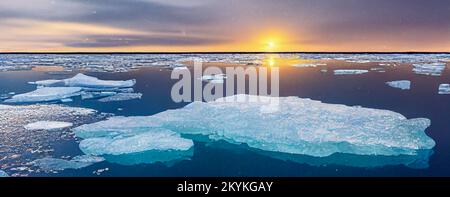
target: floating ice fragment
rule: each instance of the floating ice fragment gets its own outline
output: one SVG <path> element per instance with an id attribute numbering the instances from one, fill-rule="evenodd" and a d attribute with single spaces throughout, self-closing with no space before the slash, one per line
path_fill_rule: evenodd
<path id="1" fill-rule="evenodd" d="M 85 100 L 86 99 L 93 99 L 106 97 L 115 95 L 118 93 L 114 92 L 85 92 L 81 93 L 81 99 Z"/>
<path id="2" fill-rule="evenodd" d="M 194 102 L 181 109 L 169 110 L 149 117 L 116 117 L 108 120 L 82 126 L 74 129 L 77 136 L 82 138 L 111 137 L 111 135 L 135 135 L 139 133 L 146 133 L 163 128 L 180 133 L 184 136 L 206 136 L 211 140 L 224 140 L 231 143 L 240 144 L 246 144 L 250 147 L 267 151 L 281 152 L 293 154 L 300 154 L 323 157 L 336 153 L 345 153 L 363 155 L 416 155 L 418 150 L 434 148 L 435 142 L 423 132 L 430 124 L 430 120 L 424 118 L 408 119 L 400 114 L 391 111 L 324 103 L 308 99 L 303 99 L 295 97 L 279 97 L 278 110 L 273 110 L 269 113 L 264 113 L 262 109 L 269 105 L 265 102 L 257 102 L 263 100 L 268 101 L 271 97 L 243 95 L 237 95 L 208 103 Z M 105 143 L 89 143 L 97 148 L 109 150 L 110 140 Z M 121 146 L 130 146 L 134 143 L 125 141 Z M 239 101 L 248 101 L 244 103 Z"/>
<path id="3" fill-rule="evenodd" d="M 368 70 L 352 69 L 340 69 L 338 70 L 334 70 L 334 74 L 337 75 L 349 75 L 364 74 L 369 72 Z"/>
<path id="4" fill-rule="evenodd" d="M 102 98 L 97 101 L 102 102 L 109 102 L 124 101 L 128 100 L 141 99 L 142 95 L 141 93 L 117 93 L 117 94 L 107 97 Z"/>
<path id="5" fill-rule="evenodd" d="M 439 94 L 450 94 L 450 84 L 440 84 L 439 89 Z"/>
<path id="6" fill-rule="evenodd" d="M 186 70 L 189 68 L 185 66 L 181 66 L 179 67 L 174 67 L 173 70 Z"/>
<path id="7" fill-rule="evenodd" d="M 29 82 L 32 84 L 36 84 L 42 86 L 64 86 L 71 87 L 92 88 L 128 88 L 134 86 L 136 82 L 136 80 L 117 81 L 111 80 L 101 80 L 95 77 L 88 76 L 81 73 L 80 73 L 75 76 L 71 78 L 60 80 L 46 80 L 33 82 Z"/>
<path id="8" fill-rule="evenodd" d="M 413 72 L 415 72 L 417 74 L 435 76 L 440 76 L 447 65 L 444 63 L 429 63 L 427 64 L 413 64 Z"/>
<path id="9" fill-rule="evenodd" d="M 24 128 L 31 131 L 38 130 L 57 130 L 66 128 L 74 126 L 73 125 L 73 124 L 68 122 L 54 121 L 39 121 L 37 122 L 31 123 L 24 126 Z"/>
<path id="10" fill-rule="evenodd" d="M 399 80 L 397 81 L 393 81 L 387 82 L 385 83 L 391 87 L 396 88 L 398 88 L 404 90 L 409 90 L 411 85 L 411 82 L 408 80 Z"/>
<path id="11" fill-rule="evenodd" d="M 73 99 L 69 98 L 66 98 L 59 100 L 63 103 L 73 102 Z"/>
<path id="12" fill-rule="evenodd" d="M 34 91 L 22 94 L 15 95 L 9 99 L 8 99 L 3 102 L 10 103 L 27 103 L 42 102 L 55 101 L 80 95 L 82 89 L 78 87 L 44 87 L 46 88 L 41 88 L 34 90 Z"/>
<path id="13" fill-rule="evenodd" d="M 321 66 L 325 66 L 328 64 L 318 63 L 312 63 L 308 64 L 295 64 L 291 66 L 298 67 L 302 67 L 300 68 L 307 67 L 314 67 Z"/>
<path id="14" fill-rule="evenodd" d="M 32 163 L 40 168 L 44 170 L 48 170 L 57 171 L 68 169 L 80 169 L 94 164 L 100 162 L 104 161 L 104 158 L 95 156 L 85 155 L 81 155 L 83 156 L 77 156 L 69 160 L 54 158 L 46 158 L 34 160 Z"/>
<path id="15" fill-rule="evenodd" d="M 212 81 L 218 82 L 222 81 L 223 84 L 224 79 L 228 78 L 224 75 L 226 74 L 217 74 L 215 75 L 205 75 L 200 78 L 200 80 L 210 82 L 214 82 Z"/>
<path id="16" fill-rule="evenodd" d="M 9 177 L 9 175 L 5 172 L 2 170 L 0 170 L 0 177 Z"/>

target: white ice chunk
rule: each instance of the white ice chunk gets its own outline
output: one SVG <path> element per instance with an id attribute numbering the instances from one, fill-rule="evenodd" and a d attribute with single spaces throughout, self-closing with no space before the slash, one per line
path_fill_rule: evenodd
<path id="1" fill-rule="evenodd" d="M 408 119 L 401 115 L 392 111 L 323 103 L 319 101 L 294 97 L 278 97 L 279 104 L 269 108 L 278 109 L 265 112 L 268 102 L 257 102 L 275 99 L 270 97 L 243 95 L 236 95 L 222 100 L 207 103 L 199 102 L 194 102 L 181 109 L 169 110 L 149 117 L 116 117 L 108 120 L 82 126 L 74 129 L 77 136 L 84 138 L 114 138 L 114 136 L 131 135 L 146 133 L 163 128 L 189 136 L 206 136 L 211 140 L 224 140 L 231 143 L 246 144 L 251 147 L 267 151 L 281 152 L 293 154 L 302 154 L 314 156 L 328 156 L 334 153 L 345 153 L 363 155 L 415 155 L 418 150 L 434 148 L 435 142 L 423 132 L 430 124 L 430 120 L 424 118 Z M 103 145 L 94 149 L 106 149 L 113 142 L 109 141 L 98 141 L 91 146 Z M 132 146 L 132 142 L 120 143 L 121 146 Z"/>
<path id="2" fill-rule="evenodd" d="M 56 171 L 68 169 L 80 169 L 94 164 L 100 162 L 104 161 L 104 158 L 95 156 L 85 155 L 80 155 L 82 156 L 77 156 L 69 160 L 54 158 L 48 158 L 38 159 L 33 161 L 33 164 L 44 170 L 51 170 Z"/>
<path id="3" fill-rule="evenodd" d="M 188 139 L 181 138 L 179 134 L 169 130 L 165 129 L 153 129 L 143 133 L 129 137 L 123 136 L 123 135 L 110 138 L 112 137 L 89 138 L 81 141 L 80 145 L 80 149 L 87 154 L 98 155 L 119 155 L 126 154 L 143 152 L 152 150 L 157 151 L 186 151 L 190 149 L 193 145 L 192 140 Z"/>
<path id="4" fill-rule="evenodd" d="M 141 93 L 117 93 L 115 95 L 99 99 L 98 101 L 101 102 L 109 102 L 124 101 L 128 100 L 141 99 L 142 95 Z"/>
<path id="5" fill-rule="evenodd" d="M 42 86 L 63 86 L 72 87 L 93 88 L 128 88 L 134 86 L 136 82 L 136 80 L 117 81 L 111 80 L 101 80 L 95 77 L 88 76 L 80 73 L 75 76 L 71 78 L 60 80 L 46 80 L 33 82 L 29 82 L 32 84 L 36 84 Z"/>
<path id="6" fill-rule="evenodd" d="M 0 177 L 9 177 L 9 175 L 5 172 L 1 170 L 0 171 Z"/>
<path id="7" fill-rule="evenodd" d="M 21 103 L 42 102 L 55 101 L 80 95 L 82 88 L 76 87 L 47 87 L 43 88 L 40 88 L 31 92 L 15 95 L 11 98 L 4 101 L 4 102 L 11 103 Z"/>
<path id="8" fill-rule="evenodd" d="M 306 67 L 314 67 L 321 66 L 325 66 L 328 64 L 318 63 L 307 63 L 303 64 L 294 64 L 291 66 L 303 68 Z"/>
<path id="9" fill-rule="evenodd" d="M 399 81 L 394 81 L 386 82 L 386 84 L 390 86 L 390 87 L 397 88 L 404 90 L 409 90 L 411 85 L 411 81 L 407 80 L 397 80 Z"/>
<path id="10" fill-rule="evenodd" d="M 222 83 L 225 81 L 223 80 L 227 78 L 224 74 L 218 74 L 214 75 L 205 75 L 200 78 L 200 80 L 212 83 Z"/>
<path id="11" fill-rule="evenodd" d="M 429 63 L 427 64 L 413 64 L 413 72 L 417 74 L 435 76 L 440 76 L 447 65 L 444 63 Z"/>
<path id="12" fill-rule="evenodd" d="M 31 123 L 24 126 L 24 128 L 31 131 L 38 130 L 57 130 L 66 128 L 74 126 L 73 125 L 73 124 L 68 122 L 54 121 L 39 121 L 37 122 Z"/>
<path id="13" fill-rule="evenodd" d="M 73 99 L 69 98 L 66 98 L 59 100 L 63 103 L 73 102 Z"/>
<path id="14" fill-rule="evenodd" d="M 439 94 L 450 94 L 450 84 L 440 84 L 439 89 Z"/>
<path id="15" fill-rule="evenodd" d="M 349 75 L 364 74 L 369 72 L 368 70 L 354 69 L 337 69 L 339 70 L 334 70 L 334 74 L 337 75 Z"/>
<path id="16" fill-rule="evenodd" d="M 118 94 L 115 92 L 83 92 L 82 94 L 81 92 L 81 97 L 83 100 L 88 99 L 93 99 L 105 97 L 112 96 Z"/>

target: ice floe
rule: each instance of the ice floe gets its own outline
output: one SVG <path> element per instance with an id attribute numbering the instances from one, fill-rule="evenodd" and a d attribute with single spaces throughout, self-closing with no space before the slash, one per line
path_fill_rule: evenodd
<path id="1" fill-rule="evenodd" d="M 321 66 L 325 66 L 328 64 L 318 63 L 307 63 L 303 64 L 294 64 L 291 66 L 303 68 L 306 67 L 314 67 Z"/>
<path id="2" fill-rule="evenodd" d="M 55 158 L 48 158 L 50 157 L 35 160 L 31 163 L 36 166 L 44 170 L 49 171 L 59 171 L 67 169 L 80 169 L 94 164 L 100 162 L 104 161 L 104 158 L 95 156 L 87 155 L 83 155 L 74 157 L 70 160 L 61 159 Z"/>
<path id="3" fill-rule="evenodd" d="M 337 75 L 351 75 L 364 74 L 369 72 L 368 70 L 356 69 L 337 69 L 339 70 L 334 70 L 334 74 Z"/>
<path id="4" fill-rule="evenodd" d="M 248 102 L 244 104 L 239 101 L 261 101 L 259 100 L 275 99 L 261 96 L 237 95 L 208 103 L 194 102 L 181 109 L 169 110 L 149 117 L 117 117 L 104 121 L 80 126 L 74 129 L 77 136 L 83 138 L 94 138 L 103 137 L 112 138 L 116 135 L 130 135 L 135 136 L 141 133 L 149 134 L 153 131 L 163 128 L 179 133 L 184 137 L 206 136 L 210 140 L 224 140 L 230 143 L 241 144 L 246 144 L 250 147 L 267 151 L 309 155 L 322 157 L 331 155 L 335 153 L 343 153 L 363 155 L 416 155 L 418 150 L 434 148 L 435 142 L 423 132 L 430 124 L 430 120 L 424 118 L 408 119 L 400 114 L 391 111 L 324 103 L 317 101 L 295 97 L 279 97 L 278 110 L 265 113 L 266 102 Z M 83 150 L 97 150 L 109 149 L 96 143 L 83 144 Z M 132 146 L 133 142 L 123 143 L 122 146 Z"/>
<path id="5" fill-rule="evenodd" d="M 440 84 L 438 93 L 441 94 L 450 94 L 450 84 Z"/>
<path id="6" fill-rule="evenodd" d="M 409 90 L 411 85 L 411 81 L 407 80 L 397 80 L 399 81 L 394 81 L 386 82 L 387 85 L 394 88 L 398 88 L 404 90 Z"/>
<path id="7" fill-rule="evenodd" d="M 128 100 L 141 99 L 142 95 L 141 93 L 117 93 L 117 94 L 110 96 L 102 98 L 97 101 L 102 102 L 111 102 L 124 101 Z"/>
<path id="8" fill-rule="evenodd" d="M 11 98 L 4 101 L 4 102 L 9 103 L 27 103 L 44 102 L 55 101 L 80 95 L 81 93 L 82 88 L 78 87 L 47 87 L 43 88 L 39 88 L 31 92 L 15 95 L 11 97 Z"/>
<path id="9" fill-rule="evenodd" d="M 94 99 L 108 97 L 101 101 L 118 101 L 135 99 L 139 98 L 143 95 L 139 93 L 133 93 L 135 89 L 131 88 L 137 82 L 134 79 L 121 81 L 122 80 L 113 81 L 115 80 L 101 80 L 97 78 L 85 75 L 80 73 L 71 78 L 58 80 L 51 79 L 49 80 L 44 80 L 33 82 L 28 82 L 31 84 L 37 85 L 37 89 L 31 92 L 7 97 L 1 97 L 8 103 L 31 103 L 55 101 L 62 102 L 69 102 L 73 101 L 70 97 L 81 96 L 82 100 L 89 99 Z"/>
<path id="10" fill-rule="evenodd" d="M 74 126 L 73 125 L 73 124 L 69 122 L 55 121 L 40 121 L 36 122 L 30 123 L 24 126 L 25 129 L 28 130 L 32 131 L 37 130 L 46 130 L 50 131 L 53 130 L 57 130 L 66 128 Z"/>
<path id="11" fill-rule="evenodd" d="M 413 64 L 413 72 L 417 74 L 435 76 L 440 76 L 447 65 L 444 63 L 429 63 L 427 64 Z"/>

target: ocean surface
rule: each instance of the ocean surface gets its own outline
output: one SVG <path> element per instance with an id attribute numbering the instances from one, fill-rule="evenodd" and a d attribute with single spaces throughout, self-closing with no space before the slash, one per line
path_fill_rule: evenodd
<path id="1" fill-rule="evenodd" d="M 100 102 L 96 100 L 82 100 L 76 96 L 72 102 L 50 104 L 94 109 L 107 115 L 124 116 L 148 116 L 171 109 L 181 108 L 189 103 L 174 103 L 170 96 L 172 86 L 178 81 L 169 78 L 173 67 L 185 64 L 191 69 L 189 62 L 196 58 L 209 62 L 209 66 L 229 64 L 248 66 L 275 66 L 280 68 L 280 97 L 295 96 L 317 100 L 327 103 L 390 110 L 401 114 L 408 118 L 427 118 L 431 120 L 431 126 L 425 131 L 437 144 L 432 150 L 425 150 L 415 156 L 365 156 L 338 154 L 323 158 L 301 155 L 291 155 L 279 153 L 270 153 L 247 148 L 243 145 L 234 145 L 223 142 L 213 143 L 194 141 L 193 156 L 188 159 L 167 163 L 158 162 L 149 164 L 125 165 L 104 161 L 83 168 L 47 171 L 35 166 L 32 162 L 36 159 L 47 157 L 58 158 L 69 158 L 83 154 L 78 146 L 79 140 L 71 134 L 70 130 L 51 132 L 39 132 L 23 130 L 5 130 L 6 126 L 0 127 L 0 169 L 12 176 L 127 176 L 162 177 L 185 176 L 265 176 L 283 177 L 350 176 L 367 177 L 376 176 L 450 176 L 450 95 L 438 94 L 438 88 L 440 84 L 450 83 L 449 54 L 362 54 L 291 54 L 225 55 L 221 54 L 205 55 L 156 55 L 152 54 L 126 55 L 9 55 L 2 54 L 0 58 L 0 94 L 6 97 L 35 90 L 36 86 L 27 82 L 50 79 L 65 79 L 80 73 L 106 80 L 121 80 L 136 79 L 135 92 L 143 93 L 141 99 L 113 102 Z M 441 63 L 447 66 L 436 75 L 421 74 L 413 71 L 413 64 Z M 403 90 L 385 85 L 386 81 L 411 80 L 410 90 Z M 336 75 L 332 72 L 336 69 L 368 69 L 369 73 L 354 75 Z M 302 64 L 317 64 L 313 66 L 306 66 Z"/>

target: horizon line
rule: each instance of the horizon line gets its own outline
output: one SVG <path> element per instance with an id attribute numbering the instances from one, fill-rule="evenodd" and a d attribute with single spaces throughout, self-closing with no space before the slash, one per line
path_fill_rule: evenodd
<path id="1" fill-rule="evenodd" d="M 443 51 L 393 51 L 389 52 L 377 51 L 332 51 L 328 52 L 322 51 L 281 51 L 277 52 L 257 51 L 250 51 L 246 52 L 240 51 L 225 51 L 207 52 L 203 51 L 197 52 L 194 51 L 190 52 L 170 52 L 166 51 L 154 52 L 144 52 L 146 51 L 138 52 L 117 51 L 115 52 L 58 52 L 50 51 L 48 52 L 0 52 L 0 54 L 59 54 L 63 55 L 66 54 L 97 54 L 290 54 L 294 53 L 317 54 L 450 54 L 450 51 L 445 52 Z"/>

